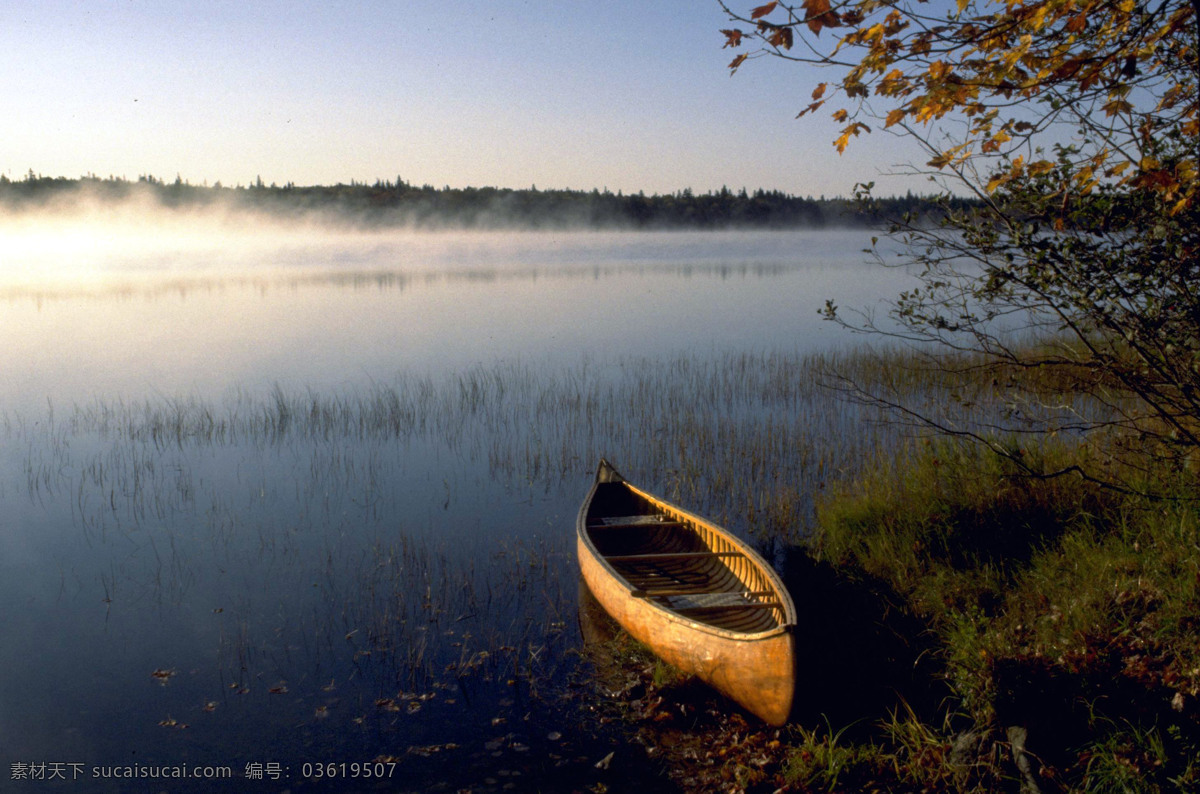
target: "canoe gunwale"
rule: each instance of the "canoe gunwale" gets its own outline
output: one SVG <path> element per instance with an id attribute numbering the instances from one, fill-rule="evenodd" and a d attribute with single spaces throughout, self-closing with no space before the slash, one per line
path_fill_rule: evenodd
<path id="1" fill-rule="evenodd" d="M 783 618 L 776 627 L 758 632 L 733 631 L 690 618 L 653 599 L 637 595 L 647 589 L 633 586 L 608 560 L 596 547 L 590 535 L 590 530 L 614 528 L 627 525 L 591 527 L 587 526 L 587 515 L 600 484 L 614 481 L 598 476 L 582 505 L 577 518 L 577 535 L 580 543 L 610 578 L 622 586 L 629 598 L 637 598 L 660 613 L 662 617 L 705 633 L 734 640 L 751 642 L 789 633 L 796 623 L 795 607 L 788 592 L 772 567 L 748 545 L 721 527 L 706 519 L 637 487 L 622 478 L 616 480 L 633 493 L 669 514 L 674 514 L 671 521 L 659 522 L 663 524 L 679 523 L 703 526 L 727 542 L 758 569 L 775 592 Z"/>

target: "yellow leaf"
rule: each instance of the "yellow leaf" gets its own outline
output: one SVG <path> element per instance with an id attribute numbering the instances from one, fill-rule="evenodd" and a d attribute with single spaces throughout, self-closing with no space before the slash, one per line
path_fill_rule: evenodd
<path id="1" fill-rule="evenodd" d="M 844 129 L 842 135 L 835 141 L 835 145 L 839 153 L 843 153 L 851 137 L 859 135 L 860 131 L 864 130 L 869 133 L 870 129 L 867 125 L 860 122 L 855 122 Z"/>
<path id="2" fill-rule="evenodd" d="M 1046 5 L 1040 5 L 1029 20 L 1028 24 L 1036 31 L 1041 30 L 1045 25 L 1048 8 Z"/>
<path id="3" fill-rule="evenodd" d="M 1110 117 L 1133 110 L 1133 106 L 1126 100 L 1118 98 L 1111 100 L 1103 106 L 1106 116 Z"/>
<path id="4" fill-rule="evenodd" d="M 886 118 L 885 127 L 889 127 L 903 120 L 907 112 L 907 111 L 902 108 L 898 108 L 889 112 Z"/>

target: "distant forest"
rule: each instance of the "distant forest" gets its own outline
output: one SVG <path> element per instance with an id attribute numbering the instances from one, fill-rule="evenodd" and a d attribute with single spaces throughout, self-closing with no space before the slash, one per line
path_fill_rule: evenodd
<path id="1" fill-rule="evenodd" d="M 415 186 L 402 179 L 328 186 L 266 185 L 259 178 L 247 186 L 193 185 L 178 177 L 172 183 L 147 175 L 137 179 L 86 177 L 75 179 L 39 176 L 31 171 L 19 181 L 0 175 L 0 208 L 12 213 L 61 208 L 91 202 L 101 206 L 146 198 L 168 210 L 218 208 L 228 211 L 249 210 L 283 218 L 292 217 L 358 226 L 411 226 L 423 228 L 522 228 L 678 229 L 872 227 L 902 217 L 932 221 L 944 211 L 946 200 L 912 195 L 872 200 L 868 206 L 851 199 L 799 197 L 776 191 L 722 190 L 698 194 L 687 188 L 674 194 L 614 193 L 607 190 L 557 190 Z"/>

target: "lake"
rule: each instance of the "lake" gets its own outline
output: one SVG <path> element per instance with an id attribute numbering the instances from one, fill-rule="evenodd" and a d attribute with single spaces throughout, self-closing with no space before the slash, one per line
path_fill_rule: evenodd
<path id="1" fill-rule="evenodd" d="M 0 385 L 0 597 L 7 606 L 0 649 L 0 773 L 18 791 L 424 790 L 436 782 L 501 789 L 524 773 L 599 775 L 594 765 L 619 741 L 591 720 L 572 523 L 601 454 L 633 480 L 725 523 L 776 559 L 803 533 L 816 489 L 854 466 L 880 438 L 858 411 L 815 383 L 816 364 L 851 349 L 859 340 L 818 317 L 826 297 L 846 306 L 870 306 L 904 288 L 906 273 L 864 264 L 865 232 L 331 232 L 327 230 L 149 228 L 135 224 L 79 231 L 68 224 L 8 227 L 0 274 L 5 376 Z"/>

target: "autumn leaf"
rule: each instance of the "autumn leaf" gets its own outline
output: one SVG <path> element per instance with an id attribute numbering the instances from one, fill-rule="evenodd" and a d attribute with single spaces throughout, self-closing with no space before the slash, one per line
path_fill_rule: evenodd
<path id="1" fill-rule="evenodd" d="M 860 131 L 870 132 L 870 128 L 865 124 L 861 122 L 855 122 L 844 129 L 842 135 L 835 141 L 835 145 L 838 150 L 839 154 L 843 153 L 847 146 L 851 137 L 859 135 Z"/>
<path id="2" fill-rule="evenodd" d="M 1045 160 L 1039 160 L 1029 164 L 1028 169 L 1028 173 L 1032 176 L 1040 176 L 1053 170 L 1054 166 L 1052 162 Z"/>
<path id="3" fill-rule="evenodd" d="M 744 35 L 742 31 L 734 29 L 735 30 L 721 30 L 720 32 L 726 36 L 726 42 L 723 48 L 727 47 L 734 48 L 741 46 L 743 35 Z"/>
<path id="4" fill-rule="evenodd" d="M 939 60 L 930 64 L 927 71 L 930 81 L 938 81 L 945 77 L 950 71 L 950 67 L 944 62 Z"/>
<path id="5" fill-rule="evenodd" d="M 824 104 L 824 100 L 813 102 L 797 114 L 796 118 L 800 118 L 818 109 Z"/>
<path id="6" fill-rule="evenodd" d="M 812 100 L 820 100 L 824 94 L 827 88 L 827 83 L 819 83 L 812 93 Z"/>
<path id="7" fill-rule="evenodd" d="M 790 49 L 793 44 L 793 34 L 790 27 L 778 27 L 775 31 L 768 39 L 768 43 L 775 47 L 785 49 Z"/>
<path id="8" fill-rule="evenodd" d="M 833 27 L 837 25 L 838 21 L 836 16 L 832 11 L 829 0 L 804 0 L 803 5 L 806 13 L 804 21 L 814 34 L 819 34 L 822 27 Z"/>
<path id="9" fill-rule="evenodd" d="M 938 169 L 941 169 L 948 165 L 953 156 L 948 153 L 940 153 L 926 163 L 927 165 Z"/>
<path id="10" fill-rule="evenodd" d="M 751 19 L 755 20 L 768 15 L 773 11 L 774 11 L 778 3 L 774 1 L 753 9 L 751 13 Z"/>
<path id="11" fill-rule="evenodd" d="M 1103 106 L 1106 116 L 1110 117 L 1125 113 L 1132 111 L 1133 107 L 1131 103 L 1126 100 L 1121 98 L 1111 100 Z"/>
<path id="12" fill-rule="evenodd" d="M 907 113 L 902 107 L 889 112 L 886 118 L 885 127 L 889 127 L 903 120 Z"/>
<path id="13" fill-rule="evenodd" d="M 731 61 L 728 68 L 734 73 L 748 57 L 747 53 L 740 54 Z"/>

